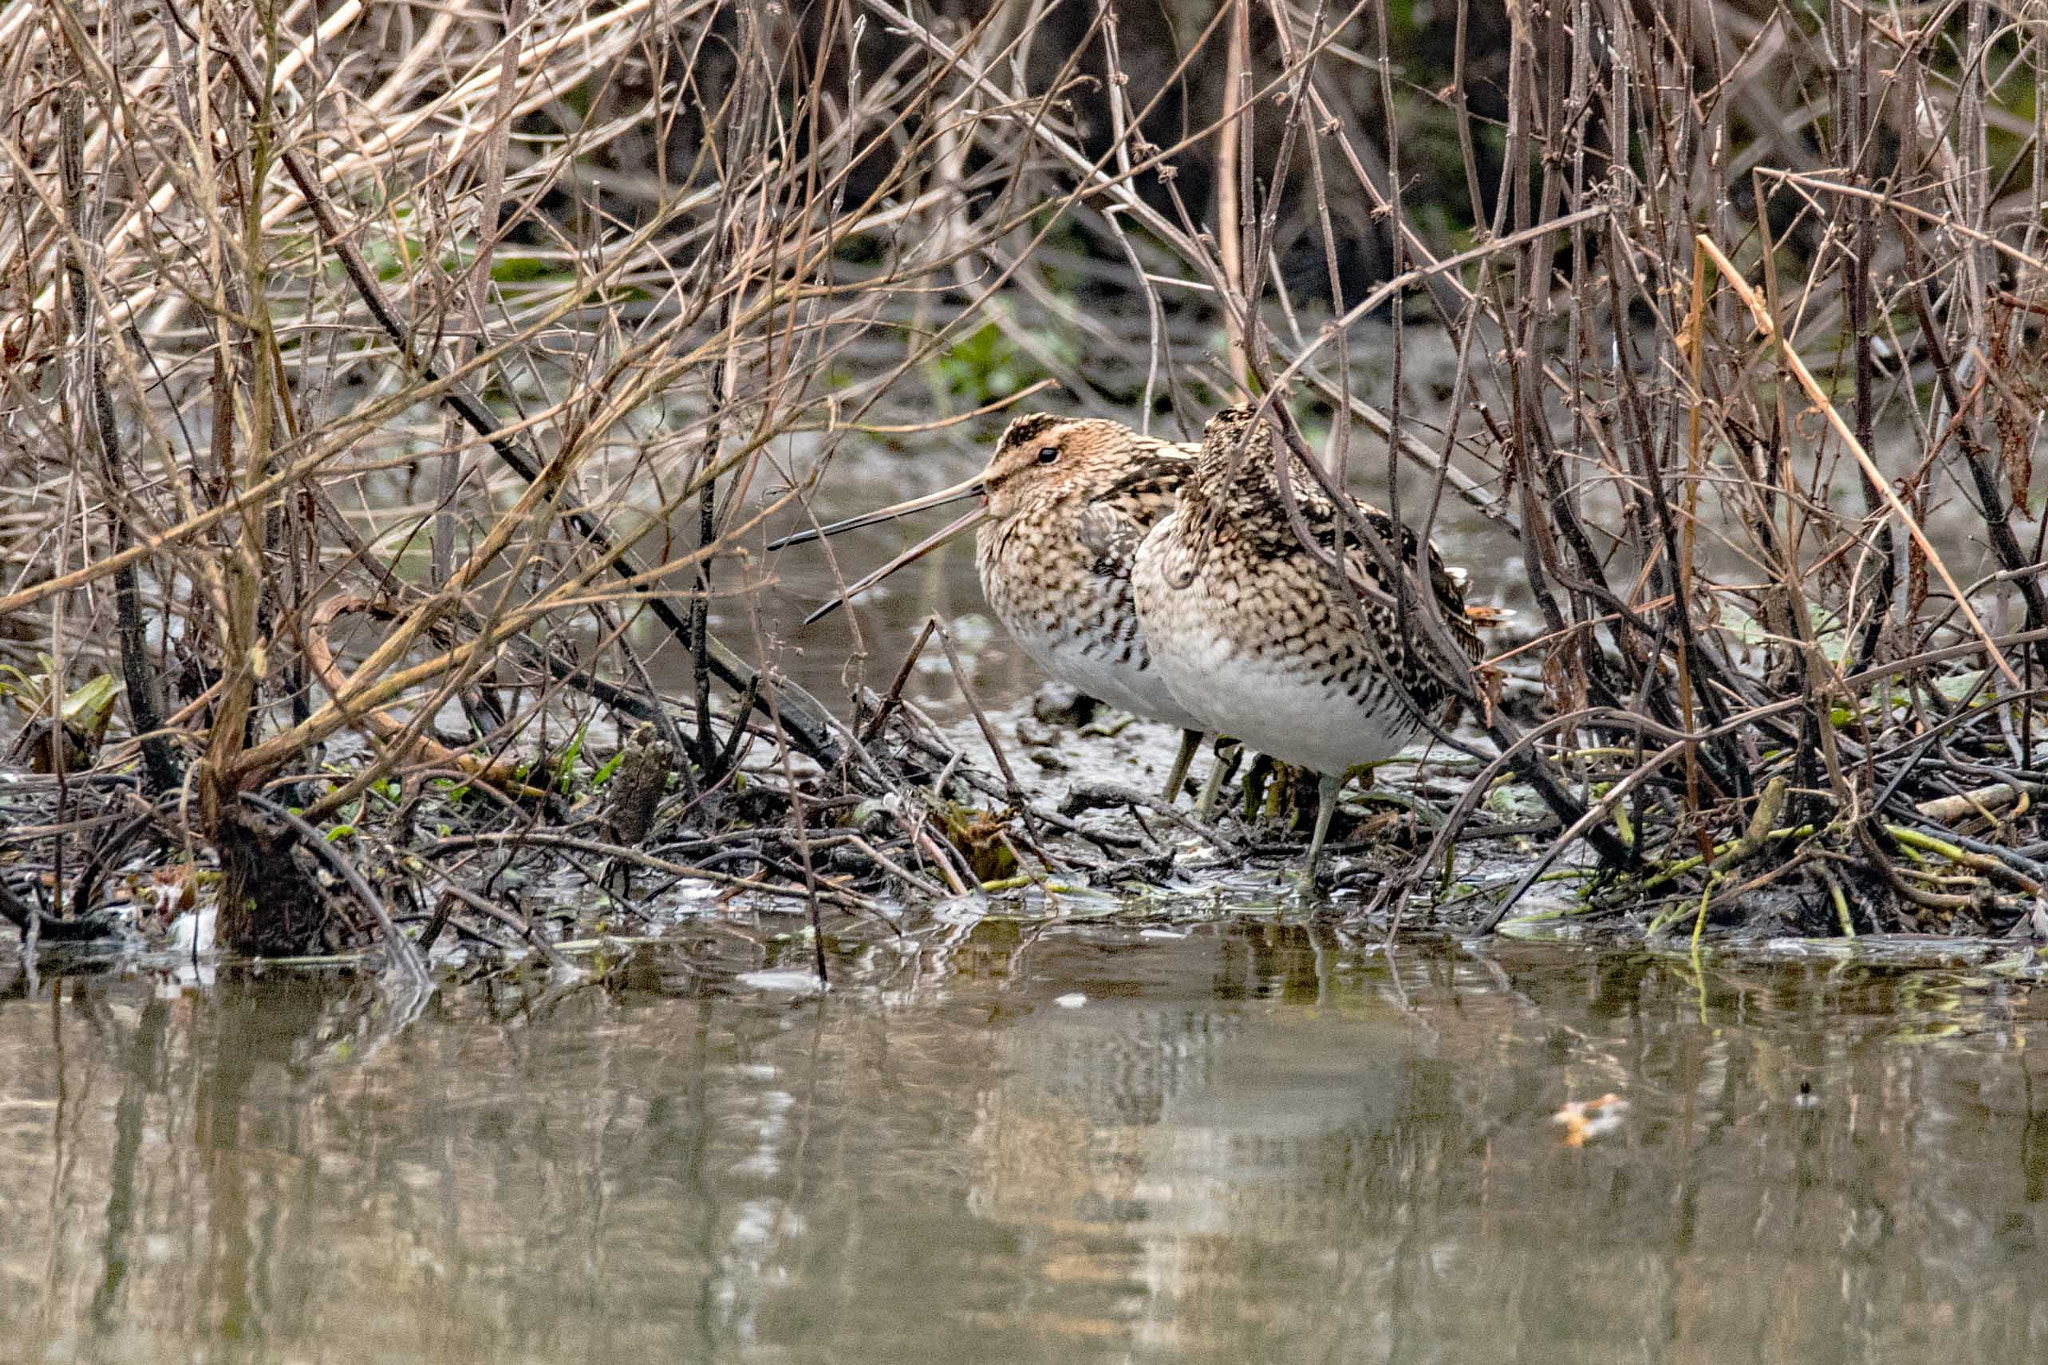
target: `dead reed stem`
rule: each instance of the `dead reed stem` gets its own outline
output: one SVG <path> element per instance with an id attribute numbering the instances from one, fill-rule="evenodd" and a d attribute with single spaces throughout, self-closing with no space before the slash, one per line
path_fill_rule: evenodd
<path id="1" fill-rule="evenodd" d="M 1591 845 L 1632 913 L 1742 918 L 1744 902 L 1833 933 L 1848 894 L 1871 925 L 2003 928 L 2019 911 L 1959 838 L 2015 850 L 2042 839 L 2033 811 L 1954 815 L 1958 792 L 2034 784 L 2047 605 L 2035 470 L 2048 403 L 2048 23 L 1990 0 L 1890 15 L 1761 1 L 1458 6 L 1429 23 L 1378 3 L 1218 0 L 1159 18 L 1107 4 L 992 6 L 965 23 L 916 0 L 828 0 L 797 10 L 730 3 L 335 5 L 263 0 L 185 8 L 20 0 L 0 4 L 0 482 L 0 649 L 24 672 L 119 671 L 152 791 L 190 787 L 209 838 L 258 812 L 239 798 L 296 772 L 316 821 L 452 762 L 454 713 L 499 756 L 463 760 L 472 776 L 558 793 L 503 766 L 598 705 L 660 722 L 693 820 L 730 808 L 741 767 L 782 792 L 804 895 L 825 895 L 809 819 L 843 798 L 909 791 L 920 732 L 900 691 L 857 733 L 787 676 L 781 629 L 760 627 L 762 521 L 817 494 L 877 441 L 972 440 L 1046 380 L 1074 407 L 1194 428 L 1245 384 L 1286 414 L 1303 448 L 1472 564 L 1477 597 L 1516 601 L 1541 702 L 1515 705 L 1463 662 L 1426 606 L 1410 614 L 1479 726 L 1458 738 L 1543 797 L 1567 832 L 1551 859 Z M 1790 872 L 1736 894 L 1713 880 L 1781 779 Z M 906 805 L 889 866 L 964 888 L 960 858 Z M 381 759 L 317 777 L 316 747 L 355 731 L 393 742 Z M 1941 858 L 1989 888 L 1974 900 L 1924 888 L 1915 859 Z M 1438 393 L 1415 348 L 1440 330 L 1455 360 Z M 288 825 L 236 854 L 252 873 L 288 847 Z M 325 653 L 339 613 L 384 632 Z M 1438 865 L 1480 792 L 1436 835 Z M 1023 372 L 998 393 L 991 350 Z M 1390 458 L 1353 460 L 1367 432 Z"/>

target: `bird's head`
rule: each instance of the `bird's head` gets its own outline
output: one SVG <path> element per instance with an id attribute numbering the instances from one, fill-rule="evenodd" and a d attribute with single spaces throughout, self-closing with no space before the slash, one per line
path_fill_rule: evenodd
<path id="1" fill-rule="evenodd" d="M 1103 419 L 1072 418 L 1042 412 L 1017 417 L 1006 429 L 982 477 L 990 517 L 1001 521 L 1030 506 L 1094 487 L 1112 479 L 1128 462 L 1135 433 L 1121 423 Z"/>

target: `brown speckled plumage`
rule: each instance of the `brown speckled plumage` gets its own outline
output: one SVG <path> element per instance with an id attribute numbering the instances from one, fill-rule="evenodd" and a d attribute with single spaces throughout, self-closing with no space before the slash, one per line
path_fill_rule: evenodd
<path id="1" fill-rule="evenodd" d="M 1201 724 L 1238 736 L 1254 749 L 1331 776 L 1396 754 L 1421 730 L 1420 716 L 1441 709 L 1448 691 L 1411 644 L 1394 607 L 1373 597 L 1393 598 L 1396 587 L 1295 454 L 1290 485 L 1303 519 L 1324 554 L 1305 551 L 1289 521 L 1278 485 L 1274 429 L 1250 408 L 1232 408 L 1211 419 L 1196 469 L 1183 486 L 1178 511 L 1155 528 L 1136 555 L 1134 594 L 1139 619 L 1170 687 Z M 1444 621 L 1474 658 L 1479 644 L 1464 609 L 1464 590 L 1431 546 L 1428 557 L 1430 586 Z M 1377 534 L 1412 563 L 1418 540 L 1380 510 L 1361 503 L 1358 508 Z M 1327 558 L 1341 539 L 1346 572 L 1371 590 L 1361 604 L 1334 590 Z"/>
<path id="2" fill-rule="evenodd" d="M 1194 449 L 1142 435 L 1115 421 L 1034 414 L 1017 418 L 1007 429 L 983 477 L 989 516 L 977 532 L 976 564 L 989 605 L 1021 647 L 1049 673 L 1090 695 L 1139 715 L 1185 728 L 1197 728 L 1155 669 L 1147 639 L 1140 630 L 1131 588 L 1131 567 L 1139 544 L 1155 524 L 1173 510 L 1181 483 L 1193 466 Z"/>

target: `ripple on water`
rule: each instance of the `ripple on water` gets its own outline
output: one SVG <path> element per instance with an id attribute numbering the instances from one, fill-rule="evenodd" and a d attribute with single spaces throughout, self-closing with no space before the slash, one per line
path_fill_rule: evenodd
<path id="1" fill-rule="evenodd" d="M 338 1049 L 367 1006 L 359 986 L 273 976 L 160 999 L 143 981 L 81 977 L 0 1004 L 1 1304 L 22 1358 L 535 1361 L 612 1356 L 740 1360 L 1210 1361 L 1891 1360 L 1938 1348 L 1954 1362 L 2042 1359 L 2048 1085 L 2033 1080 L 2041 1007 L 1988 952 L 1896 966 L 1905 945 L 1847 959 L 1777 944 L 1745 961 L 1520 945 L 1362 948 L 1319 929 L 1226 920 L 1156 932 L 990 921 L 837 957 L 829 995 L 772 988 L 797 965 L 645 949 L 601 986 L 526 1004 L 484 990 L 442 996 L 402 1034 Z"/>

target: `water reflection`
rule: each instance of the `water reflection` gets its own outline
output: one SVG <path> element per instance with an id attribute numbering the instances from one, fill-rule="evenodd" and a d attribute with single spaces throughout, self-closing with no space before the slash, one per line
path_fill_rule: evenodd
<path id="1" fill-rule="evenodd" d="M 1305 930 L 1222 923 L 1175 936 L 989 923 L 922 946 L 848 950 L 844 985 L 824 1000 L 747 992 L 716 945 L 640 954 L 600 988 L 534 1007 L 511 991 L 446 994 L 402 1032 L 376 1028 L 368 991 L 344 979 L 242 979 L 203 994 L 160 993 L 146 981 L 76 977 L 0 1003 L 1 1320 L 14 1358 L 52 1360 L 782 1360 L 1889 1361 L 1937 1348 L 1956 1361 L 2031 1359 L 2048 1339 L 2041 1214 L 2048 1155 L 2031 1059 L 2041 1011 L 2026 988 L 1958 970 L 1905 973 L 1840 963 L 1730 967 L 1503 945 L 1480 956 L 1449 946 L 1385 954 Z M 1621 1125 L 1575 1148 L 1552 1118 L 1568 1100 L 1626 1099 Z"/>

